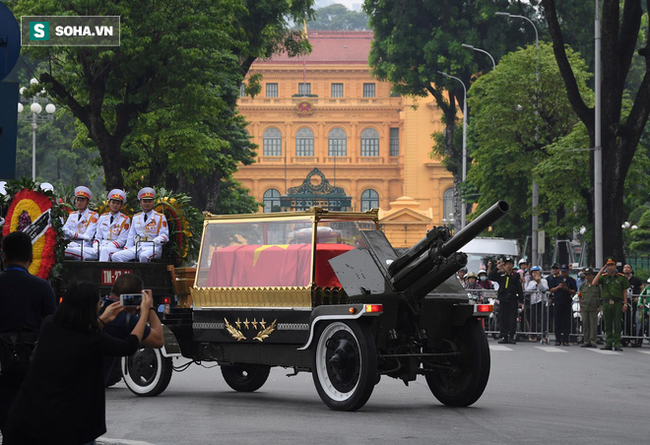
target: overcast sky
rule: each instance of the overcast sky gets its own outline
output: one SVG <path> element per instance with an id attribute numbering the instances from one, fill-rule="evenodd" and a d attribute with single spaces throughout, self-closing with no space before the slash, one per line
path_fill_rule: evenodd
<path id="1" fill-rule="evenodd" d="M 348 9 L 356 11 L 361 13 L 361 7 L 364 0 L 316 0 L 316 9 L 336 3 L 345 5 Z"/>

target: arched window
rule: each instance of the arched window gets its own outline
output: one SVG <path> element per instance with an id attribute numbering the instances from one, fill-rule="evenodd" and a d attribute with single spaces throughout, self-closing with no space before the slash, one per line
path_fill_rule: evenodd
<path id="1" fill-rule="evenodd" d="M 312 130 L 308 128 L 304 127 L 298 130 L 296 134 L 296 156 L 300 157 L 301 156 L 314 156 L 314 135 Z"/>
<path id="2" fill-rule="evenodd" d="M 443 219 L 448 221 L 453 218 L 454 210 L 454 191 L 453 187 L 445 190 L 443 194 Z"/>
<path id="3" fill-rule="evenodd" d="M 269 189 L 264 193 L 263 197 L 264 209 L 264 213 L 279 212 L 281 211 L 280 202 L 280 196 L 281 196 L 279 191 L 275 189 Z"/>
<path id="4" fill-rule="evenodd" d="M 277 128 L 271 127 L 264 131 L 263 138 L 263 156 L 282 156 L 282 137 L 280 132 Z"/>
<path id="5" fill-rule="evenodd" d="M 376 129 L 370 128 L 366 128 L 361 134 L 361 156 L 379 156 L 379 134 Z"/>
<path id="6" fill-rule="evenodd" d="M 371 189 L 366 189 L 368 190 L 363 191 L 361 195 L 361 211 L 365 211 L 369 210 L 373 208 L 379 208 L 379 195 L 375 190 Z"/>
<path id="7" fill-rule="evenodd" d="M 343 157 L 347 156 L 347 134 L 343 129 L 339 128 L 334 128 L 329 132 L 328 143 L 328 156 L 333 157 Z"/>

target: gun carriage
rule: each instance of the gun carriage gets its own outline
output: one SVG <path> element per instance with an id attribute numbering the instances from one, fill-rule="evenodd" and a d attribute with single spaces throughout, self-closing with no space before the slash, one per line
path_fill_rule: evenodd
<path id="1" fill-rule="evenodd" d="M 501 200 L 452 237 L 447 227 L 435 227 L 420 241 L 400 256 L 379 229 L 376 212 L 329 212 L 316 207 L 304 212 L 244 215 L 210 216 L 205 221 L 199 262 L 190 296 L 182 299 L 163 319 L 166 331 L 165 356 L 181 355 L 194 361 L 217 361 L 227 384 L 237 391 L 255 391 L 264 385 L 274 365 L 312 373 L 314 383 L 323 402 L 333 410 L 357 410 L 365 404 L 382 375 L 401 379 L 407 384 L 422 374 L 434 396 L 446 406 L 469 406 L 479 399 L 487 384 L 490 368 L 490 353 L 480 319 L 491 312 L 492 306 L 472 303 L 454 273 L 466 264 L 467 256 L 458 250 L 507 212 L 509 205 Z M 145 388 L 139 395 L 153 395 Z"/>

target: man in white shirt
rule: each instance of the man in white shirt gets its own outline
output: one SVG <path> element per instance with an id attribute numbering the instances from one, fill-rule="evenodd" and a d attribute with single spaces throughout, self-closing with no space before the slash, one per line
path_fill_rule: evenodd
<path id="1" fill-rule="evenodd" d="M 92 198 L 92 193 L 88 187 L 80 186 L 75 189 L 75 205 L 78 210 L 70 214 L 62 229 L 65 239 L 70 240 L 65 252 L 66 259 L 83 260 L 97 260 L 97 252 L 93 247 L 93 241 L 96 231 L 98 219 L 98 214 L 88 208 L 89 202 Z"/>
<path id="2" fill-rule="evenodd" d="M 532 332 L 542 332 L 542 336 L 539 340 L 546 341 L 547 325 L 548 320 L 547 313 L 548 310 L 547 305 L 548 297 L 546 294 L 549 289 L 547 280 L 541 276 L 541 269 L 538 265 L 531 268 L 531 277 L 525 288 L 526 292 L 530 298 L 530 323 Z"/>
<path id="3" fill-rule="evenodd" d="M 163 246 L 169 239 L 169 232 L 166 219 L 163 214 L 153 211 L 155 194 L 154 188 L 146 187 L 139 191 L 138 197 L 143 211 L 135 215 L 133 218 L 126 245 L 124 249 L 112 255 L 112 262 L 125 262 L 130 261 L 136 258 L 141 262 L 148 262 L 152 260 L 161 258 L 162 254 Z"/>
<path id="4" fill-rule="evenodd" d="M 98 250 L 99 261 L 111 261 L 112 254 L 122 250 L 127 242 L 131 219 L 121 212 L 122 205 L 126 200 L 126 195 L 124 191 L 118 189 L 114 189 L 109 192 L 108 197 L 109 212 L 102 214 L 99 218 L 95 240 L 94 244 L 94 248 Z"/>

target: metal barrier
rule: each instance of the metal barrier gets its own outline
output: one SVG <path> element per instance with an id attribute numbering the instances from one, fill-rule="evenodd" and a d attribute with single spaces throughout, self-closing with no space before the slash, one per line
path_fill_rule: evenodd
<path id="1" fill-rule="evenodd" d="M 525 296 L 523 306 L 519 311 L 517 319 L 517 339 L 521 342 L 526 340 L 545 343 L 551 338 L 555 340 L 554 328 L 553 305 L 549 305 L 549 292 L 541 293 L 534 291 L 524 291 Z M 650 341 L 650 295 L 630 294 L 627 301 L 633 306 L 623 314 L 622 327 L 622 346 L 627 346 L 632 342 Z M 494 312 L 483 322 L 486 333 L 496 339 L 500 338 L 499 305 L 497 290 L 477 289 L 465 289 L 472 300 L 481 303 L 489 303 L 494 305 Z M 577 295 L 574 295 L 571 307 L 571 330 L 569 336 L 570 342 L 581 343 L 583 338 L 581 313 Z M 604 332 L 602 324 L 602 310 L 598 315 L 598 324 L 597 333 L 599 340 L 604 340 Z M 644 298 L 645 303 L 643 307 L 637 307 L 638 297 Z"/>

